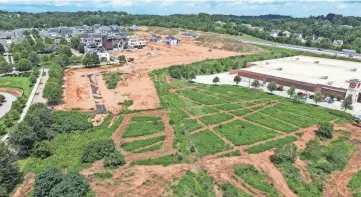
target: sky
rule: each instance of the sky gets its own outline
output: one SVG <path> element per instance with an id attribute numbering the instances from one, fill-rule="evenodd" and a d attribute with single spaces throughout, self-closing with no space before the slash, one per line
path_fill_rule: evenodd
<path id="1" fill-rule="evenodd" d="M 325 15 L 329 13 L 334 13 L 349 16 L 361 16 L 361 0 L 355 0 L 351 1 L 347 0 L 297 0 L 299 1 L 291 0 L 0 0 L 0 10 L 11 11 L 37 12 L 56 11 L 68 12 L 83 11 L 124 11 L 133 14 L 155 14 L 159 15 L 180 14 L 196 14 L 200 13 L 219 14 L 248 15 L 257 15 L 274 14 L 287 15 L 295 17 L 304 17 L 321 15 Z"/>

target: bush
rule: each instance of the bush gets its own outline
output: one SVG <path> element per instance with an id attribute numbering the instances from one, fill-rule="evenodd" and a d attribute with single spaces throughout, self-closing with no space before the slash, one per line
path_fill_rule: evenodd
<path id="1" fill-rule="evenodd" d="M 53 123 L 52 128 L 55 132 L 60 133 L 68 133 L 72 131 L 84 131 L 93 127 L 92 123 L 88 122 L 89 115 L 82 113 L 74 111 L 54 111 L 52 114 L 53 119 Z"/>
<path id="2" fill-rule="evenodd" d="M 275 151 L 275 155 L 272 158 L 272 162 L 276 163 L 277 164 L 282 163 L 289 162 L 293 163 L 295 161 L 297 154 L 297 148 L 295 144 L 291 143 L 290 143 L 288 144 L 287 144 L 277 147 Z"/>
<path id="3" fill-rule="evenodd" d="M 63 176 L 63 180 L 58 184 L 53 187 L 50 192 L 50 197 L 67 197 L 71 196 L 78 197 L 85 197 L 89 189 L 89 185 L 87 179 L 84 175 L 79 174 L 79 172 L 74 172 L 72 171 L 67 173 L 67 174 Z"/>
<path id="4" fill-rule="evenodd" d="M 321 145 L 318 140 L 310 140 L 306 145 L 306 147 L 302 154 L 302 157 L 307 160 L 311 160 L 315 161 L 321 158 L 323 153 L 322 154 L 322 149 Z"/>
<path id="5" fill-rule="evenodd" d="M 56 168 L 52 167 L 53 168 L 49 168 L 40 173 L 36 175 L 34 189 L 32 196 L 35 197 L 40 197 L 49 196 L 51 190 L 55 185 L 59 184 L 62 180 L 62 174 L 60 170 Z"/>
<path id="6" fill-rule="evenodd" d="M 49 141 L 44 141 L 36 143 L 35 143 L 34 147 L 32 151 L 32 155 L 35 157 L 42 159 L 43 159 L 52 155 L 52 149 L 51 145 Z"/>
<path id="7" fill-rule="evenodd" d="M 103 140 L 89 143 L 85 148 L 81 159 L 83 163 L 91 163 L 104 158 L 110 155 L 111 153 L 116 152 L 115 146 L 112 140 L 108 139 L 107 140 Z"/>
<path id="8" fill-rule="evenodd" d="M 331 123 L 327 122 L 323 122 L 319 124 L 319 129 L 317 131 L 317 135 L 324 138 L 329 138 L 329 139 L 333 138 L 334 132 L 334 127 Z"/>
<path id="9" fill-rule="evenodd" d="M 125 164 L 125 160 L 123 156 L 124 155 L 121 155 L 118 151 L 114 151 L 114 152 L 109 154 L 109 155 L 105 157 L 104 162 L 104 167 L 114 167 L 121 166 Z"/>

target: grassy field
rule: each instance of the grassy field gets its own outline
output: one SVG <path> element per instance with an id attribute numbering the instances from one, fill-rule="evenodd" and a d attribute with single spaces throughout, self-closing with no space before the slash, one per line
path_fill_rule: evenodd
<path id="1" fill-rule="evenodd" d="M 204 131 L 202 131 L 192 135 L 191 139 L 193 139 L 195 146 L 197 149 L 201 157 L 230 149 L 230 147 L 225 144 L 221 138 L 220 138 L 215 134 L 208 130 Z"/>
<path id="2" fill-rule="evenodd" d="M 349 190 L 352 192 L 353 196 L 354 197 L 361 197 L 361 171 L 360 171 L 355 175 L 354 175 L 350 182 L 349 182 L 347 186 L 348 186 Z"/>
<path id="3" fill-rule="evenodd" d="M 215 109 L 210 107 L 198 107 L 196 108 L 192 108 L 187 110 L 189 113 L 195 116 L 207 114 L 212 113 L 218 112 L 219 111 Z"/>
<path id="4" fill-rule="evenodd" d="M 204 197 L 215 197 L 216 195 L 214 194 L 213 187 L 213 178 L 207 175 L 205 171 L 201 171 L 196 173 L 188 172 L 182 177 L 177 185 L 173 186 L 173 195 L 171 196 L 178 197 L 183 197 L 187 196 L 191 197 L 192 196 L 197 197 L 195 196 Z"/>
<path id="5" fill-rule="evenodd" d="M 206 94 L 199 93 L 199 91 L 192 89 L 186 89 L 188 90 L 184 90 L 180 91 L 180 94 L 186 97 L 195 101 L 203 104 L 208 105 L 220 104 L 225 103 L 225 101 L 221 99 L 214 97 L 210 96 Z"/>
<path id="6" fill-rule="evenodd" d="M 236 151 L 233 151 L 229 153 L 224 154 L 217 156 L 217 158 L 228 157 L 237 156 L 241 156 L 241 152 L 238 150 L 234 150 Z"/>
<path id="7" fill-rule="evenodd" d="M 241 108 L 241 106 L 236 104 L 228 103 L 226 104 L 225 104 L 214 106 L 217 108 L 221 110 L 227 111 Z"/>
<path id="8" fill-rule="evenodd" d="M 246 145 L 254 143 L 258 141 L 260 141 L 275 137 L 279 134 L 278 133 L 274 131 L 266 129 L 262 127 L 258 126 L 239 120 L 236 120 L 229 123 L 224 124 L 221 126 L 216 127 L 215 130 L 220 133 L 227 138 L 235 145 Z"/>
<path id="9" fill-rule="evenodd" d="M 276 119 L 271 118 L 271 116 L 267 116 L 260 113 L 254 113 L 254 114 L 247 116 L 245 116 L 245 119 L 249 120 L 256 123 L 263 125 L 270 128 L 288 133 L 292 132 L 297 130 L 298 128 L 291 125 L 285 123 Z"/>
<path id="10" fill-rule="evenodd" d="M 152 121 L 156 121 L 160 120 L 160 117 L 156 116 L 134 116 L 133 118 L 132 116 L 132 120 L 133 122 L 137 122 Z"/>
<path id="11" fill-rule="evenodd" d="M 185 120 L 180 124 L 174 127 L 174 129 L 183 134 L 191 132 L 197 129 L 199 129 L 203 127 L 203 126 L 198 123 L 197 120 L 191 119 L 187 119 L 189 120 Z"/>
<path id="12" fill-rule="evenodd" d="M 297 138 L 292 136 L 289 136 L 275 140 L 270 141 L 257 145 L 251 147 L 245 150 L 249 153 L 252 154 L 263 152 L 270 149 L 275 148 L 278 146 L 280 146 L 285 144 L 290 143 L 297 140 Z"/>
<path id="13" fill-rule="evenodd" d="M 139 149 L 143 147 L 149 146 L 160 142 L 164 141 L 165 137 L 166 136 L 159 136 L 161 137 L 156 137 L 148 139 L 142 140 L 138 140 L 130 142 L 123 143 L 120 147 L 126 151 L 130 151 L 133 152 L 134 150 Z"/>
<path id="14" fill-rule="evenodd" d="M 128 126 L 122 137 L 126 138 L 131 137 L 135 137 L 147 135 L 160 132 L 164 130 L 165 129 L 164 125 L 162 121 L 153 121 L 151 122 L 138 122 L 132 123 L 129 125 Z"/>
<path id="15" fill-rule="evenodd" d="M 228 183 L 229 184 L 226 184 L 220 185 L 220 189 L 221 188 L 223 192 L 223 196 L 226 197 L 251 197 L 253 196 L 247 193 L 242 190 L 238 189 L 233 185 Z"/>
<path id="16" fill-rule="evenodd" d="M 30 86 L 29 78 L 27 77 L 0 77 L 0 87 L 6 87 L 19 88 L 23 90 L 24 91 L 24 95 L 27 97 L 29 96 L 32 90 L 32 89 Z"/>
<path id="17" fill-rule="evenodd" d="M 133 161 L 131 164 L 132 165 L 159 165 L 168 166 L 168 165 L 181 162 L 181 159 L 179 158 L 175 155 L 168 155 L 166 156 L 157 158 L 153 158 L 142 160 Z"/>
<path id="18" fill-rule="evenodd" d="M 201 117 L 200 119 L 204 124 L 209 125 L 210 125 L 223 122 L 229 120 L 233 118 L 234 117 L 228 114 L 223 113 L 219 113 L 219 114 L 210 115 Z"/>
<path id="19" fill-rule="evenodd" d="M 231 113 L 237 116 L 243 116 L 252 112 L 252 110 L 250 109 L 241 109 L 239 110 L 238 110 L 230 112 Z"/>
<path id="20" fill-rule="evenodd" d="M 274 197 L 278 197 L 280 196 L 274 186 L 268 182 L 268 178 L 264 173 L 260 172 L 254 167 L 250 165 L 244 165 L 240 166 L 234 167 L 235 175 L 238 176 L 255 188 L 259 190 L 266 196 Z"/>

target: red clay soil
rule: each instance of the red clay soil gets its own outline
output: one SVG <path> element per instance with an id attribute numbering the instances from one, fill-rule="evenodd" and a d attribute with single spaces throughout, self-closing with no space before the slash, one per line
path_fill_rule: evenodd
<path id="1" fill-rule="evenodd" d="M 301 160 L 298 156 L 293 164 L 294 166 L 300 170 L 300 174 L 302 178 L 305 182 L 310 182 L 312 181 L 310 171 L 309 173 L 308 167 L 306 162 L 302 160 Z"/>
<path id="2" fill-rule="evenodd" d="M 23 90 L 22 90 L 18 88 L 15 88 L 7 87 L 5 88 L 0 88 L 0 92 L 3 92 L 8 93 L 15 96 L 15 97 L 19 97 L 23 95 Z"/>
<path id="3" fill-rule="evenodd" d="M 35 175 L 34 173 L 30 173 L 26 175 L 25 174 L 24 181 L 22 184 L 18 185 L 16 189 L 14 195 L 13 193 L 12 197 L 25 197 L 29 196 L 29 195 L 33 188 L 33 185 L 35 181 Z"/>
<path id="4" fill-rule="evenodd" d="M 295 144 L 299 149 L 304 150 L 306 148 L 306 144 L 310 141 L 316 138 L 316 132 L 318 128 L 317 126 L 310 126 L 312 127 L 304 128 L 303 128 L 297 131 L 298 132 L 304 132 L 303 136 L 300 137 L 295 143 Z"/>

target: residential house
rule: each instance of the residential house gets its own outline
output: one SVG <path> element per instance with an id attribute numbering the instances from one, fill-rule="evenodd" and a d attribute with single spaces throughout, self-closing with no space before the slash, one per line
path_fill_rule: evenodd
<path id="1" fill-rule="evenodd" d="M 60 36 L 65 37 L 70 37 L 68 36 L 72 34 L 72 29 L 67 27 L 63 27 L 59 29 L 59 32 Z"/>
<path id="2" fill-rule="evenodd" d="M 272 37 L 273 37 L 277 38 L 279 34 L 281 31 L 279 30 L 272 30 L 269 35 Z"/>
<path id="3" fill-rule="evenodd" d="M 282 35 L 286 37 L 290 37 L 291 36 L 291 32 L 287 31 L 283 31 L 282 34 Z"/>
<path id="4" fill-rule="evenodd" d="M 294 36 L 296 39 L 302 40 L 303 39 L 303 35 L 300 33 L 295 33 Z"/>
<path id="5" fill-rule="evenodd" d="M 195 38 L 197 35 L 195 32 L 191 31 L 187 32 L 182 33 L 182 37 L 185 38 Z"/>
<path id="6" fill-rule="evenodd" d="M 133 25 L 128 28 L 133 31 L 138 31 L 139 29 L 140 28 L 136 25 Z"/>
<path id="7" fill-rule="evenodd" d="M 112 32 L 119 32 L 119 26 L 115 24 L 109 26 Z"/>
<path id="8" fill-rule="evenodd" d="M 216 21 L 215 24 L 222 26 L 226 24 L 225 22 L 220 21 Z"/>
<path id="9" fill-rule="evenodd" d="M 158 42 L 162 40 L 162 37 L 157 35 L 151 35 L 150 37 L 150 41 L 153 42 Z"/>
<path id="10" fill-rule="evenodd" d="M 108 26 L 101 26 L 93 31 L 96 33 L 103 34 L 105 34 L 109 33 L 113 30 Z"/>
<path id="11" fill-rule="evenodd" d="M 50 37 L 51 33 L 49 31 L 45 30 L 41 30 L 40 32 L 39 30 L 39 36 L 42 38 L 46 37 Z"/>
<path id="12" fill-rule="evenodd" d="M 344 40 L 334 40 L 333 43 L 333 45 L 340 46 L 342 46 L 344 42 L 342 41 Z"/>
<path id="13" fill-rule="evenodd" d="M 128 47 L 131 48 L 136 48 L 141 49 L 145 47 L 147 43 L 147 41 L 143 39 L 129 39 L 128 42 Z"/>
<path id="14" fill-rule="evenodd" d="M 169 36 L 166 37 L 164 41 L 165 44 L 170 45 L 176 45 L 180 44 L 180 40 L 174 37 L 169 35 Z"/>

